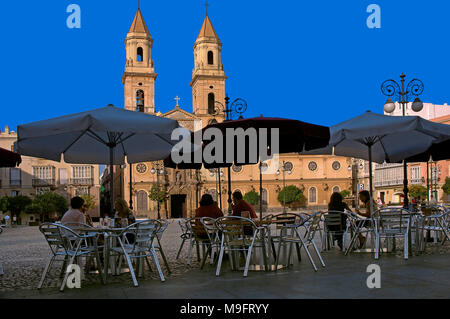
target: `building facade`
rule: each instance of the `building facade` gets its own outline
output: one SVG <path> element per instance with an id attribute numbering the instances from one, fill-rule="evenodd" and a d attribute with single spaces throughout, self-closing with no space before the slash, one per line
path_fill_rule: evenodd
<path id="1" fill-rule="evenodd" d="M 430 163 L 408 163 L 408 181 L 409 185 L 421 185 L 428 188 L 428 194 L 430 201 L 434 202 L 439 201 L 450 201 L 450 197 L 443 192 L 442 187 L 445 183 L 446 178 L 450 176 L 450 161 L 441 161 Z M 376 164 L 374 174 L 374 184 L 377 196 L 387 204 L 397 204 L 403 202 L 403 181 L 404 177 L 403 164 L 388 164 Z M 419 116 L 431 121 L 444 124 L 450 124 L 450 108 L 447 104 L 441 105 L 437 105 L 429 103 L 424 103 L 424 108 L 419 112 L 415 112 L 411 109 L 412 104 L 408 103 L 405 112 L 407 116 Z M 397 102 L 395 109 L 391 114 L 386 113 L 386 115 L 398 116 L 402 116 L 402 106 Z"/>
<path id="2" fill-rule="evenodd" d="M 22 162 L 18 168 L 0 168 L 0 197 L 23 195 L 33 198 L 37 195 L 49 192 L 55 192 L 63 196 L 69 201 L 71 197 L 82 195 L 93 195 L 97 201 L 100 199 L 99 168 L 97 165 L 73 165 L 62 162 L 60 163 L 32 157 L 22 156 Z M 17 133 L 9 130 L 7 126 L 4 131 L 0 131 L 0 147 L 9 150 L 13 150 L 13 146 L 17 139 Z M 21 214 L 22 224 L 27 224 L 39 221 L 39 216 Z M 89 214 L 93 217 L 98 217 L 100 213 L 98 204 Z"/>
<path id="3" fill-rule="evenodd" d="M 156 112 L 154 97 L 156 80 L 155 65 L 152 59 L 153 40 L 139 8 L 125 40 L 126 58 L 125 70 L 122 79 L 125 92 L 125 108 L 134 111 L 144 112 L 176 120 L 184 127 L 192 131 L 200 129 L 211 123 L 224 121 L 225 117 L 223 112 L 218 114 L 217 110 L 223 110 L 227 77 L 222 60 L 222 43 L 212 24 L 210 17 L 206 15 L 193 48 L 194 64 L 190 85 L 192 89 L 192 108 L 190 112 L 183 109 L 177 96 L 175 106 L 166 113 Z M 140 163 L 123 168 L 116 175 L 123 176 L 122 189 L 116 193 L 116 197 L 121 197 L 129 201 L 131 196 L 133 207 L 138 215 L 153 218 L 157 216 L 157 203 L 150 201 L 149 193 L 153 185 L 157 184 L 165 188 L 168 194 L 168 201 L 160 206 L 160 213 L 162 218 L 192 217 L 201 197 L 205 193 L 211 193 L 225 212 L 228 207 L 228 169 L 216 170 L 177 170 L 164 168 L 162 163 Z M 326 206 L 332 193 L 336 191 L 352 190 L 354 184 L 351 158 L 324 156 L 300 156 L 295 153 L 280 156 L 280 162 L 285 162 L 290 169 L 285 175 L 285 184 L 298 186 L 307 198 L 307 205 L 312 209 Z M 240 167 L 234 166 L 231 173 L 232 187 L 231 191 L 240 190 L 244 194 L 253 190 L 259 192 L 259 170 L 257 165 Z M 264 206 L 267 210 L 281 211 L 282 204 L 278 200 L 278 194 L 283 186 L 283 173 L 263 176 L 263 191 L 262 198 Z"/>

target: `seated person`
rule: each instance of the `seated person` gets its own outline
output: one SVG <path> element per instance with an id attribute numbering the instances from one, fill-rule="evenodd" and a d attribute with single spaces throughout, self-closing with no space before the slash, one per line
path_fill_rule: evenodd
<path id="1" fill-rule="evenodd" d="M 361 191 L 359 194 L 359 198 L 360 200 L 363 204 L 361 208 L 364 210 L 360 211 L 362 210 L 356 210 L 357 214 L 364 217 L 369 218 L 373 217 L 372 216 L 372 208 L 369 191 L 364 190 L 366 191 Z M 368 228 L 372 227 L 372 223 L 371 220 L 367 220 L 363 222 L 362 222 L 357 226 L 361 227 Z M 363 247 L 366 240 L 366 238 L 360 234 L 359 236 L 360 240 L 360 249 Z M 374 200 L 372 198 L 373 209 L 377 211 L 378 207 Z"/>
<path id="2" fill-rule="evenodd" d="M 224 216 L 223 213 L 217 205 L 213 200 L 212 196 L 209 194 L 204 194 L 200 202 L 200 207 L 196 211 L 195 217 L 198 218 L 207 217 L 215 219 L 219 218 Z M 198 219 L 196 222 L 197 227 L 196 231 L 196 235 L 200 238 L 204 239 L 208 238 L 206 231 L 203 226 Z"/>
<path id="3" fill-rule="evenodd" d="M 336 192 L 334 193 L 333 193 L 330 199 L 328 206 L 329 211 L 334 211 L 329 213 L 331 214 L 337 214 L 337 212 L 351 211 L 347 204 L 348 203 L 343 202 L 343 198 L 341 194 Z M 341 227 L 334 226 L 330 226 L 329 229 L 331 231 L 339 231 L 340 229 L 345 230 L 347 221 L 347 215 L 343 214 L 339 214 L 341 215 Z M 343 238 L 343 234 L 335 234 L 334 236 L 334 240 L 338 241 L 338 245 L 342 251 Z"/>
<path id="4" fill-rule="evenodd" d="M 136 218 L 135 217 L 131 212 L 126 201 L 120 198 L 117 198 L 115 202 L 115 207 L 116 213 L 115 218 L 116 222 L 115 223 L 115 227 L 120 228 L 124 228 L 135 223 L 136 222 Z M 128 243 L 133 244 L 135 241 L 136 235 L 133 233 L 126 233 L 126 236 Z M 122 225 L 122 219 L 127 219 L 127 221 L 128 225 Z"/>
<path id="5" fill-rule="evenodd" d="M 233 216 L 236 216 L 241 217 L 243 212 L 249 212 L 250 214 L 250 218 L 253 219 L 257 219 L 257 216 L 253 207 L 253 206 L 248 203 L 244 200 L 243 201 L 243 196 L 241 192 L 237 191 L 233 193 L 233 203 L 232 208 L 233 212 Z"/>
<path id="6" fill-rule="evenodd" d="M 213 200 L 212 196 L 210 194 L 206 194 L 201 197 L 200 206 L 196 211 L 196 213 L 195 217 L 198 218 L 204 217 L 208 217 L 216 219 L 224 216 L 223 213 L 217 205 Z"/>
<path id="7" fill-rule="evenodd" d="M 70 226 L 70 224 L 86 224 L 86 216 L 81 210 L 84 204 L 84 200 L 80 197 L 75 197 L 71 199 L 70 208 L 64 215 L 61 221 L 61 224 L 65 226 L 67 225 Z"/>
<path id="8" fill-rule="evenodd" d="M 86 224 L 92 227 L 94 227 L 92 219 L 88 213 L 87 214 L 88 209 L 87 205 L 85 202 L 80 210 L 85 216 L 86 220 Z"/>

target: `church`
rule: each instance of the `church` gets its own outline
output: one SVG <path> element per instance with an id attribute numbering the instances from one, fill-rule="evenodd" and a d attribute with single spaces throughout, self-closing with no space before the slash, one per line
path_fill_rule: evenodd
<path id="1" fill-rule="evenodd" d="M 147 113 L 179 121 L 180 125 L 192 131 L 200 129 L 212 123 L 225 121 L 225 114 L 219 108 L 224 104 L 227 75 L 221 58 L 222 50 L 222 43 L 207 12 L 194 46 L 194 68 L 190 85 L 192 89 L 192 112 L 181 109 L 178 97 L 175 107 L 167 113 L 157 112 L 155 105 L 155 84 L 158 76 L 152 54 L 154 42 L 140 9 L 138 9 L 125 40 L 126 54 L 126 62 L 122 80 L 124 86 L 125 98 L 124 105 L 127 110 Z M 168 193 L 168 200 L 160 206 L 160 218 L 171 218 L 192 217 L 203 194 L 210 193 L 225 213 L 228 208 L 228 169 L 216 170 L 178 170 L 166 168 L 160 163 L 142 163 L 120 168 L 114 175 L 119 181 L 115 194 L 129 202 L 131 197 L 132 206 L 139 216 L 156 218 L 158 205 L 149 198 L 150 191 L 156 183 Z M 332 193 L 354 189 L 352 174 L 352 161 L 347 158 L 327 156 L 300 156 L 296 154 L 280 155 L 280 162 L 285 164 L 285 170 L 273 175 L 264 175 L 262 201 L 266 211 L 281 212 L 283 204 L 278 201 L 278 194 L 285 185 L 294 185 L 302 190 L 307 199 L 307 207 L 312 210 L 322 208 L 326 206 Z M 259 193 L 259 169 L 257 165 L 251 166 L 232 166 L 232 192 L 239 190 L 244 194 L 253 190 Z"/>

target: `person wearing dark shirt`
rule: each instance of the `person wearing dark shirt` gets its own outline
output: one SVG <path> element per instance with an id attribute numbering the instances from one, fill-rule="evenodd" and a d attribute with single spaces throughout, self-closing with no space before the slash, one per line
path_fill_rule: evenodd
<path id="1" fill-rule="evenodd" d="M 343 212 L 346 210 L 351 211 L 347 204 L 343 201 L 343 196 L 339 193 L 336 192 L 332 194 L 328 207 L 330 214 L 340 214 L 341 218 L 341 227 L 336 227 L 330 226 L 329 229 L 331 231 L 336 231 L 340 229 L 345 229 L 346 227 L 347 217 L 345 214 L 341 214 L 338 212 Z M 342 251 L 343 240 L 343 234 L 335 234 L 334 236 L 334 240 L 338 241 L 338 245 Z"/>
<path id="2" fill-rule="evenodd" d="M 224 216 L 223 213 L 217 205 L 213 200 L 212 196 L 209 194 L 204 194 L 200 202 L 200 207 L 196 210 L 196 214 L 195 216 L 196 218 L 209 217 L 215 219 L 219 218 Z"/>
<path id="3" fill-rule="evenodd" d="M 233 212 L 233 216 L 243 217 L 242 214 L 244 212 L 249 212 L 251 216 L 248 216 L 252 219 L 256 219 L 258 217 L 257 216 L 253 207 L 249 203 L 244 200 L 243 201 L 243 196 L 241 192 L 237 191 L 233 193 L 233 203 L 232 208 Z"/>

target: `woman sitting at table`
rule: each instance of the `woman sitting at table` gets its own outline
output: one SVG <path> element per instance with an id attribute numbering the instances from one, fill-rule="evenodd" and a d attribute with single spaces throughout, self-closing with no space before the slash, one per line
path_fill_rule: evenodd
<path id="1" fill-rule="evenodd" d="M 201 197 L 200 206 L 196 211 L 196 213 L 195 217 L 197 218 L 208 217 L 216 219 L 224 216 L 223 213 L 217 205 L 213 200 L 212 196 L 210 194 L 206 194 Z"/>
<path id="2" fill-rule="evenodd" d="M 374 210 L 378 210 L 378 206 L 372 198 L 372 202 L 370 199 L 370 195 L 369 191 L 364 190 L 359 193 L 359 199 L 363 204 L 361 208 L 364 210 L 360 210 L 356 209 L 356 213 L 361 216 L 368 218 L 372 218 L 372 206 Z M 370 219 L 367 219 L 366 221 L 360 222 L 359 227 L 369 228 L 372 227 L 372 223 Z M 364 245 L 366 239 L 364 236 L 360 235 L 360 250 Z M 371 205 L 371 201 L 372 203 L 373 205 Z"/>
<path id="3" fill-rule="evenodd" d="M 331 195 L 330 201 L 328 205 L 328 210 L 331 212 L 328 214 L 339 214 L 338 212 L 351 211 L 347 203 L 343 202 L 343 198 L 341 194 L 336 192 Z M 340 227 L 334 226 L 329 226 L 329 230 L 332 231 L 337 231 L 341 229 L 346 229 L 347 215 L 343 214 L 340 214 L 341 217 L 341 225 Z M 334 240 L 338 242 L 338 245 L 342 251 L 343 239 L 343 234 L 335 234 L 334 236 Z"/>
<path id="4" fill-rule="evenodd" d="M 124 228 L 135 223 L 136 222 L 136 218 L 135 217 L 131 212 L 126 201 L 120 198 L 118 198 L 115 202 L 115 208 L 116 212 L 115 219 L 118 222 L 114 225 L 119 228 Z M 131 244 L 135 242 L 135 234 L 129 233 L 126 234 L 127 241 Z M 123 219 L 127 219 L 127 225 L 123 225 L 122 222 Z"/>

